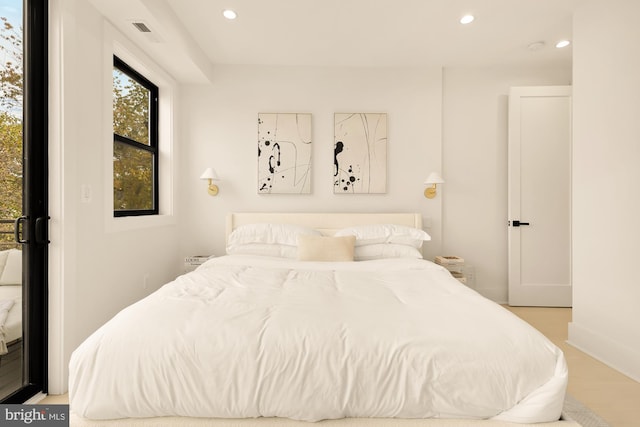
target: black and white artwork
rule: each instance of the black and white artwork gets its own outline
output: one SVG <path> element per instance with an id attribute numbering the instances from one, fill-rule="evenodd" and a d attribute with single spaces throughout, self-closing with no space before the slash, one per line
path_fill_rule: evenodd
<path id="1" fill-rule="evenodd" d="M 335 130 L 334 153 L 334 194 L 363 194 L 386 193 L 387 169 L 387 113 L 335 113 L 334 118 Z"/>
<path id="2" fill-rule="evenodd" d="M 258 194 L 309 194 L 311 190 L 311 160 L 312 148 L 311 113 L 258 113 Z"/>

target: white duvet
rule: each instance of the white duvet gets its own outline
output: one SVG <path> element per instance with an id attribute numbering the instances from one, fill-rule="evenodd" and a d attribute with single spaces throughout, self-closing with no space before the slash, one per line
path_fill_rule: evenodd
<path id="1" fill-rule="evenodd" d="M 562 352 L 537 331 L 506 310 L 459 283 L 441 267 L 425 260 L 403 259 L 342 263 L 315 263 L 247 256 L 226 256 L 210 260 L 195 271 L 176 279 L 145 299 L 123 310 L 86 340 L 70 357 L 70 409 L 82 417 L 97 419 L 168 416 L 217 417 L 221 418 L 282 417 L 310 421 L 348 417 L 449 418 L 492 418 L 518 422 L 545 422 L 559 419 L 567 381 L 567 370 Z"/>

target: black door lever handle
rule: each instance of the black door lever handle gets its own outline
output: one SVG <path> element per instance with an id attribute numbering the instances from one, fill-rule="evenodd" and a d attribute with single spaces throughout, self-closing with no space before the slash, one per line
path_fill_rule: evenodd
<path id="1" fill-rule="evenodd" d="M 28 238 L 25 238 L 26 235 L 28 235 L 27 230 L 28 224 L 29 218 L 26 216 L 21 216 L 15 220 L 14 225 L 14 238 L 16 243 L 23 244 L 28 244 L 29 242 Z"/>
<path id="2" fill-rule="evenodd" d="M 42 245 L 50 244 L 50 240 L 48 238 L 48 220 L 51 218 L 48 216 L 46 217 L 40 217 L 36 219 L 35 224 L 35 240 L 37 244 Z"/>
<path id="3" fill-rule="evenodd" d="M 513 227 L 526 226 L 530 225 L 530 223 L 528 222 L 522 222 L 518 220 L 514 220 L 510 222 Z"/>

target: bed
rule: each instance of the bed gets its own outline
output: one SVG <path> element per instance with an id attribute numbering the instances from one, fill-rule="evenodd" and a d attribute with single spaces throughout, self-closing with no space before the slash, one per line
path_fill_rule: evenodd
<path id="1" fill-rule="evenodd" d="M 227 426 L 304 425 L 309 422 L 332 425 L 386 425 L 410 426 L 539 423 L 566 425 L 560 418 L 567 381 L 567 368 L 563 353 L 540 333 L 503 308 L 458 282 L 442 267 L 421 258 L 420 246 L 426 239 L 419 214 L 230 214 L 227 226 L 229 255 L 216 257 L 120 312 L 76 349 L 70 360 L 69 396 L 72 426 L 200 425 Z"/>

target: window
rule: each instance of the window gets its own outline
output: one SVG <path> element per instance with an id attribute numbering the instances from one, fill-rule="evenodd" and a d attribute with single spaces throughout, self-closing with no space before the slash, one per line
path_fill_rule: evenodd
<path id="1" fill-rule="evenodd" d="M 114 55 L 113 84 L 113 202 L 114 216 L 158 215 L 158 87 L 144 77 Z"/>

